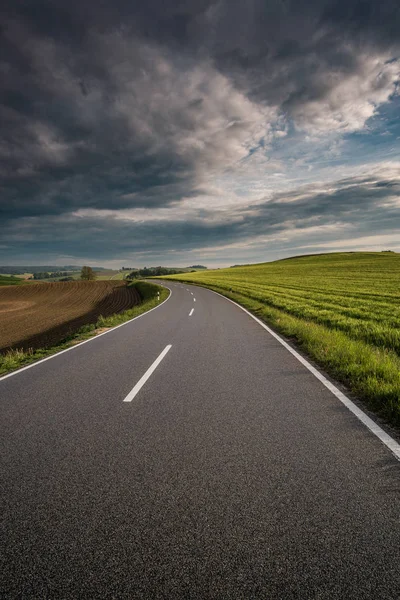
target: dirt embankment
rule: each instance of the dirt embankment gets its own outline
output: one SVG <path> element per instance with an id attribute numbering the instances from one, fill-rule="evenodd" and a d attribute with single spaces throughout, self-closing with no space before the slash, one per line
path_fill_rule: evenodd
<path id="1" fill-rule="evenodd" d="M 133 287 L 127 287 L 123 281 L 72 281 L 68 282 L 44 283 L 19 286 L 5 286 L 0 288 L 0 351 L 5 351 L 11 348 L 34 349 L 53 345 L 86 324 L 95 323 L 100 315 L 107 316 L 124 311 L 141 302 L 137 290 Z"/>

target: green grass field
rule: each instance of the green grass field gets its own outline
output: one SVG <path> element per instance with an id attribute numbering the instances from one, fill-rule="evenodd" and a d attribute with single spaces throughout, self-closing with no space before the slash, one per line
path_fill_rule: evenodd
<path id="1" fill-rule="evenodd" d="M 101 280 L 102 279 L 123 280 L 128 273 L 129 275 L 129 271 L 111 271 L 106 274 L 107 275 L 102 275 L 101 272 L 97 272 L 97 279 Z"/>
<path id="2" fill-rule="evenodd" d="M 292 258 L 269 263 L 172 276 L 169 278 L 195 283 L 209 287 L 235 300 L 301 346 L 306 353 L 336 378 L 344 383 L 374 410 L 394 424 L 400 426 L 400 253 L 339 253 Z"/>
<path id="3" fill-rule="evenodd" d="M 0 286 L 11 285 L 19 285 L 24 283 L 24 279 L 15 276 L 1 275 L 0 276 Z"/>

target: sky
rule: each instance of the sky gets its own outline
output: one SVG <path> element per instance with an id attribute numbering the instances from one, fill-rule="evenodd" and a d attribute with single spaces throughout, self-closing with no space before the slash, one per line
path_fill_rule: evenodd
<path id="1" fill-rule="evenodd" d="M 400 250 L 400 5 L 398 0 L 192 0 L 134 2 L 126 0 L 5 0 L 0 11 L 0 264 L 86 264 L 111 267 L 202 264 L 211 267 L 268 261 L 300 254 L 349 250 Z"/>

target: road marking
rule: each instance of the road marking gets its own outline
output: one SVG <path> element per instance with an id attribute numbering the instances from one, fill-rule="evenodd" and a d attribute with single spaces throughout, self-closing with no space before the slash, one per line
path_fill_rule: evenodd
<path id="1" fill-rule="evenodd" d="M 264 323 L 250 312 L 239 304 L 223 295 L 213 290 L 208 290 L 230 302 L 246 313 L 267 331 L 291 353 L 300 362 L 351 412 L 391 451 L 398 460 L 400 460 L 400 444 L 396 441 L 387 433 L 374 421 L 369 417 L 330 381 L 295 350 L 276 333 Z"/>
<path id="2" fill-rule="evenodd" d="M 193 316 L 192 315 L 194 311 L 194 308 L 192 308 L 189 314 L 189 316 Z"/>
<path id="3" fill-rule="evenodd" d="M 194 302 L 196 302 L 196 298 L 193 298 Z"/>
<path id="4" fill-rule="evenodd" d="M 190 292 L 192 296 L 194 295 L 193 292 Z"/>
<path id="5" fill-rule="evenodd" d="M 127 396 L 125 397 L 124 402 L 131 402 L 158 366 L 171 348 L 173 345 L 167 345 L 165 349 L 161 353 L 158 357 L 149 368 L 138 382 Z"/>
<path id="6" fill-rule="evenodd" d="M 0 381 L 4 380 L 8 378 L 16 375 L 26 370 L 34 367 L 42 363 L 57 357 L 64 353 L 74 350 L 85 344 L 93 341 L 98 339 L 103 336 L 108 334 L 115 330 L 128 324 L 135 320 L 145 316 L 155 310 L 159 308 L 171 298 L 172 294 L 172 290 L 164 285 L 162 286 L 171 291 L 167 299 L 157 306 L 121 324 L 109 329 L 109 330 L 81 342 L 70 347 L 45 358 L 39 360 L 19 369 L 0 377 Z"/>

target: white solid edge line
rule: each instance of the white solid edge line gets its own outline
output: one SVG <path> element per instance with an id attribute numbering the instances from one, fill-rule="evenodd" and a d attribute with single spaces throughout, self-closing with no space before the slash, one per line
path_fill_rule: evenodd
<path id="1" fill-rule="evenodd" d="M 345 405 L 347 409 L 353 413 L 375 436 L 379 438 L 382 443 L 387 446 L 397 459 L 400 460 L 400 444 L 397 442 L 376 423 L 369 417 L 332 383 L 286 342 L 282 338 L 259 319 L 246 309 L 234 301 L 219 293 L 206 288 L 213 293 L 218 295 L 235 305 L 247 314 L 266 330 L 290 352 L 294 356 L 329 390 Z"/>
<path id="2" fill-rule="evenodd" d="M 113 331 L 130 323 L 135 320 L 140 318 L 148 314 L 157 309 L 169 300 L 172 295 L 172 290 L 166 286 L 162 286 L 169 290 L 170 294 L 162 303 L 155 307 L 121 324 L 111 328 L 105 332 L 94 336 L 75 345 L 60 351 L 45 358 L 39 360 L 19 369 L 0 377 L 0 382 L 8 378 L 18 374 L 26 370 L 34 367 L 44 362 L 59 356 L 62 354 L 75 349 L 89 342 L 96 340 L 105 335 Z"/>
<path id="3" fill-rule="evenodd" d="M 194 308 L 192 308 L 189 314 L 189 316 L 193 316 L 192 315 L 194 311 Z"/>
<path id="4" fill-rule="evenodd" d="M 168 344 L 158 357 L 152 364 L 137 383 L 125 398 L 122 402 L 131 402 L 158 366 L 171 348 L 173 346 Z"/>

